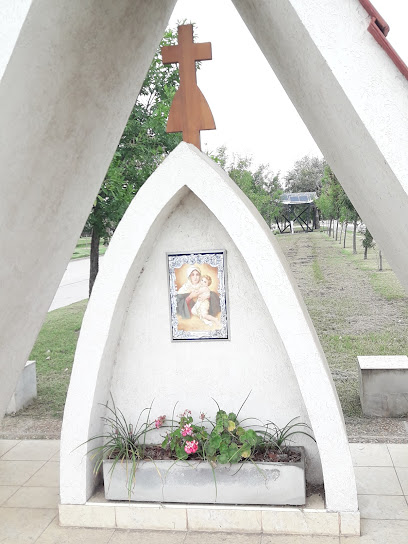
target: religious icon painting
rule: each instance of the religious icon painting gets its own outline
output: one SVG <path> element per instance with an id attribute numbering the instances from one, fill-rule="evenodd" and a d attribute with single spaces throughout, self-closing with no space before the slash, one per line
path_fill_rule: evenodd
<path id="1" fill-rule="evenodd" d="M 226 285 L 226 252 L 222 250 L 201 252 L 167 253 L 168 264 L 171 320 L 171 334 L 172 340 L 198 340 L 229 339 Z"/>

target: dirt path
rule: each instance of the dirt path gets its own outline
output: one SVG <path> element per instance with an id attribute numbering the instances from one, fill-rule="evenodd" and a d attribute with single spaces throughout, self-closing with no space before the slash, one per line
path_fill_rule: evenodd
<path id="1" fill-rule="evenodd" d="M 280 245 L 288 260 L 310 314 L 326 355 L 345 415 L 347 430 L 350 440 L 401 441 L 408 441 L 408 426 L 405 419 L 366 418 L 362 414 L 359 399 L 359 392 L 357 366 L 357 355 L 384 354 L 408 354 L 408 301 L 407 297 L 393 300 L 388 299 L 374 290 L 368 272 L 359 268 L 353 260 L 342 251 L 340 245 L 321 233 L 278 236 Z"/>

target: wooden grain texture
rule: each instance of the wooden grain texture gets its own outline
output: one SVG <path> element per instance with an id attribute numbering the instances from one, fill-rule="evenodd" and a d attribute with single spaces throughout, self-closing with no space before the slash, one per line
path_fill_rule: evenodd
<path id="1" fill-rule="evenodd" d="M 200 136 L 200 130 L 207 130 L 216 129 L 212 113 L 205 98 L 197 85 L 195 61 L 212 60 L 211 43 L 193 43 L 193 25 L 183 25 L 178 27 L 178 45 L 162 47 L 163 64 L 179 63 L 180 81 L 180 86 L 175 95 L 170 110 L 166 133 L 183 132 L 183 141 L 194 144 L 199 149 L 201 149 Z"/>

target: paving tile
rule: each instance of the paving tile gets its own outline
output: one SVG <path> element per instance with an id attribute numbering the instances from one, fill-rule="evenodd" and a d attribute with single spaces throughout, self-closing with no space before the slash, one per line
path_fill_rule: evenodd
<path id="1" fill-rule="evenodd" d="M 97 529 L 83 528 L 61 527 L 59 526 L 58 519 L 55 519 L 44 531 L 36 542 L 36 544 L 106 544 L 111 542 L 111 538 L 114 532 L 114 529 Z M 137 540 L 134 533 L 133 536 L 133 543 L 136 544 Z"/>
<path id="2" fill-rule="evenodd" d="M 6 461 L 0 460 L 0 485 L 15 485 L 19 486 L 24 484 L 26 482 L 43 466 L 44 462 L 42 461 Z"/>
<path id="3" fill-rule="evenodd" d="M 49 461 L 42 466 L 24 485 L 26 486 L 43 487 L 59 487 L 59 463 Z"/>
<path id="4" fill-rule="evenodd" d="M 18 440 L 13 440 L 1 439 L 0 442 L 0 458 L 12 448 L 17 445 L 20 441 Z"/>
<path id="5" fill-rule="evenodd" d="M 0 486 L 0 506 L 10 497 L 19 489 L 19 486 L 2 486 L 4 485 Z"/>
<path id="6" fill-rule="evenodd" d="M 408 520 L 408 504 L 403 496 L 368 495 L 359 495 L 358 498 L 359 509 L 361 513 L 361 518 L 364 519 L 391 520 Z"/>
<path id="7" fill-rule="evenodd" d="M 292 535 L 263 535 L 261 540 L 261 544 L 339 544 L 339 537 L 330 536 Z"/>
<path id="8" fill-rule="evenodd" d="M 408 467 L 396 467 L 396 472 L 402 488 L 403 490 L 404 495 L 408 496 Z"/>
<path id="9" fill-rule="evenodd" d="M 22 440 L 5 454 L 3 455 L 2 460 L 27 460 L 40 461 L 38 460 L 48 461 L 59 449 L 59 440 Z"/>
<path id="10" fill-rule="evenodd" d="M 357 487 L 357 493 L 361 495 L 369 494 L 376 495 L 402 495 L 402 489 L 399 482 L 394 467 L 355 467 L 355 472 Z"/>
<path id="11" fill-rule="evenodd" d="M 51 461 L 59 462 L 60 460 L 60 451 L 58 448 L 58 451 L 50 458 L 50 462 Z"/>
<path id="12" fill-rule="evenodd" d="M 185 542 L 189 544 L 261 544 L 261 536 L 260 534 L 216 533 L 212 533 L 190 532 L 186 537 Z"/>
<path id="13" fill-rule="evenodd" d="M 123 529 L 158 530 L 168 530 L 185 531 L 187 528 L 187 517 L 185 508 L 164 508 L 159 505 L 152 505 L 147 507 L 139 506 L 136 503 L 129 506 L 122 505 L 116 507 L 115 511 L 116 519 L 116 527 Z"/>
<path id="14" fill-rule="evenodd" d="M 95 505 L 79 505 L 59 504 L 59 521 L 62 526 L 71 527 L 107 528 L 113 529 L 116 527 L 115 510 L 115 506 L 111 505 L 107 506 Z"/>
<path id="15" fill-rule="evenodd" d="M 36 542 L 36 540 L 47 527 L 57 514 L 57 510 L 47 509 L 34 509 L 12 508 L 0 508 L 0 542 L 3 544 L 30 544 Z"/>
<path id="16" fill-rule="evenodd" d="M 262 521 L 262 515 L 260 510 L 250 509 L 246 510 L 222 509 L 224 508 L 214 509 L 197 507 L 199 508 L 187 508 L 188 528 L 192 531 L 201 531 L 212 532 L 216 531 L 225 532 L 234 532 L 241 533 L 245 532 L 254 533 L 261 533 Z"/>
<path id="17" fill-rule="evenodd" d="M 110 544 L 184 544 L 184 542 L 190 542 L 186 538 L 186 532 L 172 531 L 133 531 L 116 529 L 109 543 Z M 201 539 L 200 540 L 200 544 L 207 544 L 206 537 L 200 532 Z M 222 540 L 213 540 L 208 542 L 210 543 L 225 542 Z M 236 540 L 237 544 L 241 544 L 239 540 Z M 188 539 L 190 538 L 191 533 L 189 533 Z"/>
<path id="18" fill-rule="evenodd" d="M 388 449 L 390 453 L 393 463 L 395 467 L 408 467 L 408 444 L 388 444 Z"/>
<path id="19" fill-rule="evenodd" d="M 392 467 L 393 465 L 391 457 L 386 444 L 373 444 L 369 443 L 365 444 L 357 443 L 349 443 L 353 464 L 354 466 L 377 467 L 381 467 L 385 466 Z"/>
<path id="20" fill-rule="evenodd" d="M 3 507 L 37 508 L 50 508 L 54 509 L 58 508 L 59 498 L 59 487 L 22 487 L 7 500 L 3 503 Z"/>
<path id="21" fill-rule="evenodd" d="M 362 520 L 361 525 L 361 537 L 340 537 L 340 544 L 407 544 L 408 540 L 408 521 L 402 521 L 366 520 Z"/>
<path id="22" fill-rule="evenodd" d="M 295 508 L 284 508 L 282 509 L 266 509 L 262 511 L 262 529 L 264 533 L 277 534 L 292 534 L 303 535 L 307 534 L 312 535 L 317 534 L 331 536 L 335 536 L 339 534 L 339 521 L 338 514 L 334 512 L 325 512 L 309 510 L 302 511 Z"/>
<path id="23" fill-rule="evenodd" d="M 340 522 L 340 535 L 349 536 L 355 536 L 360 535 L 361 516 L 359 511 L 355 512 L 342 512 L 339 514 Z"/>
<path id="24" fill-rule="evenodd" d="M 306 498 L 306 509 L 325 509 L 325 503 L 323 497 L 319 494 L 316 493 Z"/>

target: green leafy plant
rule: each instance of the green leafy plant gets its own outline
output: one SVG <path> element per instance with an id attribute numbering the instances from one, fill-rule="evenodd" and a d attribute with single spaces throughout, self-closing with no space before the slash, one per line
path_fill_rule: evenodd
<path id="1" fill-rule="evenodd" d="M 104 459 L 109 459 L 113 460 L 112 466 L 109 473 L 113 473 L 117 463 L 126 462 L 127 471 L 127 486 L 129 497 L 135 480 L 135 475 L 138 464 L 141 460 L 146 458 L 146 438 L 149 432 L 158 427 L 156 421 L 150 421 L 150 416 L 153 402 L 149 407 L 142 410 L 135 426 L 127 421 L 121 410 L 117 408 L 112 397 L 112 408 L 107 403 L 105 406 L 108 415 L 101 418 L 105 425 L 106 432 L 89 439 L 86 443 L 96 440 L 102 440 L 103 443 L 91 449 L 88 453 L 92 458 L 96 458 L 96 462 L 94 468 L 94 473 L 97 474 L 101 467 Z M 147 413 L 146 420 L 140 424 L 140 422 L 144 413 Z M 160 416 L 163 421 L 165 416 Z"/>
<path id="2" fill-rule="evenodd" d="M 241 410 L 249 396 L 249 394 L 237 413 L 223 411 L 216 402 L 218 409 L 214 423 L 203 414 L 200 415 L 201 424 L 195 424 L 190 410 L 186 410 L 181 414 L 178 423 L 171 419 L 171 430 L 166 436 L 162 444 L 162 448 L 167 449 L 171 457 L 178 460 L 197 459 L 208 460 L 214 467 L 217 463 L 222 464 L 243 462 L 247 460 L 252 461 L 259 457 L 266 458 L 267 454 L 272 451 L 282 452 L 291 441 L 294 435 L 303 434 L 315 440 L 309 432 L 310 428 L 306 423 L 295 422 L 295 417 L 282 428 L 270 421 L 265 424 L 254 418 L 248 418 L 240 422 L 238 418 Z M 211 428 L 211 432 L 207 431 L 204 425 L 204 420 Z M 245 423 L 249 421 L 256 421 L 255 425 L 250 426 Z"/>

